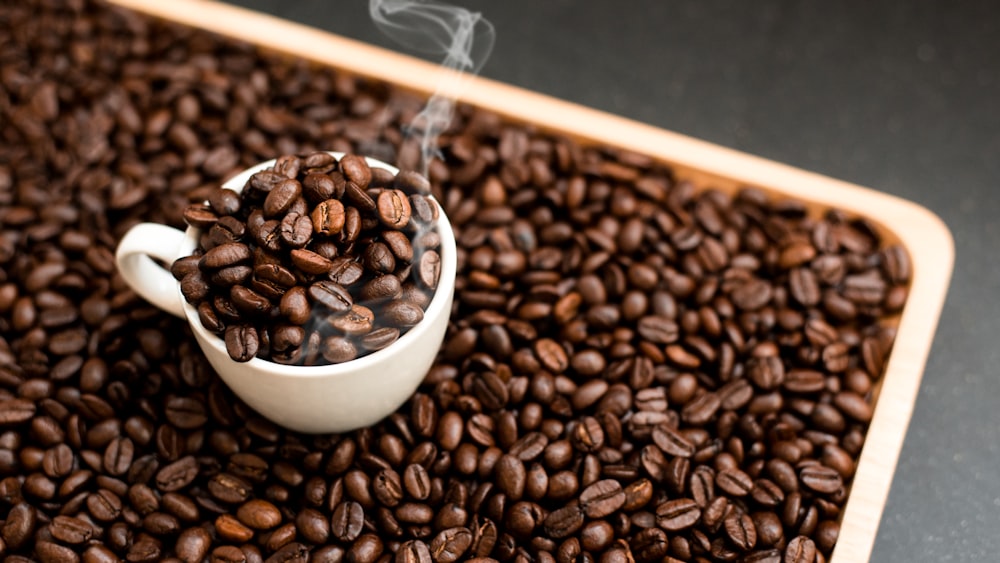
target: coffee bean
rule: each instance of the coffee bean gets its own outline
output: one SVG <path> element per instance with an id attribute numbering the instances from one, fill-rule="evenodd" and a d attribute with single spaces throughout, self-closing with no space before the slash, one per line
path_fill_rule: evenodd
<path id="1" fill-rule="evenodd" d="M 695 453 L 695 449 L 694 445 L 675 429 L 665 425 L 659 425 L 653 429 L 652 438 L 655 444 L 667 455 L 683 457 L 690 457 Z"/>
<path id="2" fill-rule="evenodd" d="M 228 326 L 225 331 L 225 341 L 227 352 L 234 361 L 243 362 L 247 362 L 255 357 L 259 349 L 259 339 L 257 331 L 251 326 L 247 325 L 236 325 L 232 326 Z"/>
<path id="3" fill-rule="evenodd" d="M 560 539 L 575 533 L 581 528 L 584 522 L 584 514 L 579 504 L 572 503 L 550 512 L 543 522 L 543 525 L 546 533 L 553 538 Z"/>
<path id="4" fill-rule="evenodd" d="M 467 528 L 461 527 L 456 527 L 443 530 L 434 537 L 429 546 L 430 553 L 433 560 L 437 563 L 452 563 L 461 559 L 472 543 L 472 534 Z"/>
<path id="5" fill-rule="evenodd" d="M 186 456 L 160 469 L 155 476 L 155 483 L 158 489 L 163 492 L 171 492 L 179 490 L 190 484 L 197 476 L 199 468 L 197 460 L 191 456 Z"/>
<path id="6" fill-rule="evenodd" d="M 38 541 L 35 549 L 41 563 L 65 563 L 81 561 L 79 556 L 70 548 L 54 543 L 46 541 Z"/>
<path id="7" fill-rule="evenodd" d="M 84 543 L 94 535 L 94 528 L 89 524 L 81 519 L 68 516 L 56 516 L 49 525 L 49 530 L 54 538 L 62 542 L 72 544 L 80 544 Z"/>
<path id="8" fill-rule="evenodd" d="M 404 301 L 394 301 L 383 307 L 381 318 L 398 327 L 404 327 L 408 328 L 417 325 L 423 318 L 423 310 L 418 306 L 410 302 Z"/>
<path id="9" fill-rule="evenodd" d="M 864 423 L 870 422 L 873 415 L 873 411 L 871 407 L 865 399 L 856 393 L 845 391 L 835 395 L 833 399 L 833 403 L 842 413 L 855 420 Z"/>
<path id="10" fill-rule="evenodd" d="M 258 530 L 268 530 L 277 526 L 281 521 L 282 517 L 280 511 L 271 503 L 267 501 L 259 499 L 254 499 L 248 501 L 240 506 L 236 512 L 236 516 L 239 521 L 253 529 Z"/>
<path id="11" fill-rule="evenodd" d="M 265 563 L 306 563 L 309 559 L 309 549 L 303 544 L 297 542 L 293 542 L 284 545 L 276 550 L 272 555 L 265 560 Z"/>
<path id="12" fill-rule="evenodd" d="M 270 314 L 272 306 L 269 300 L 262 295 L 248 288 L 238 285 L 231 287 L 230 295 L 230 299 L 237 310 L 249 317 L 265 316 Z"/>
<path id="13" fill-rule="evenodd" d="M 216 270 L 232 266 L 250 260 L 252 253 L 249 247 L 243 243 L 233 242 L 214 247 L 210 250 L 201 258 L 199 263 L 202 268 Z"/>
<path id="14" fill-rule="evenodd" d="M 404 263 L 408 263 L 412 262 L 414 255 L 414 246 L 423 249 L 432 249 L 438 247 L 427 240 L 419 239 L 415 242 L 411 242 L 410 238 L 403 232 L 396 230 L 389 230 L 382 233 L 382 239 L 390 250 L 394 257 L 399 261 Z M 432 231 L 427 234 L 436 234 L 436 232 Z"/>
<path id="15" fill-rule="evenodd" d="M 311 317 L 311 308 L 308 300 L 306 288 L 299 286 L 290 289 L 283 295 L 280 301 L 279 308 L 280 313 L 292 323 L 298 325 L 302 325 L 309 321 Z"/>
<path id="16" fill-rule="evenodd" d="M 697 426 L 706 424 L 711 420 L 721 406 L 721 400 L 717 394 L 712 392 L 706 392 L 690 401 L 685 404 L 681 411 L 681 417 L 686 423 Z"/>
<path id="17" fill-rule="evenodd" d="M 341 257 L 332 260 L 332 266 L 328 272 L 328 276 L 331 281 L 346 287 L 351 286 L 360 280 L 365 272 L 363 267 L 357 262 L 347 257 Z"/>
<path id="18" fill-rule="evenodd" d="M 659 526 L 668 531 L 678 531 L 691 527 L 701 516 L 701 511 L 694 500 L 686 498 L 681 498 L 665 502 L 656 507 L 656 521 Z"/>
<path id="19" fill-rule="evenodd" d="M 790 540 L 784 552 L 784 563 L 811 563 L 816 560 L 816 550 L 815 543 L 810 539 L 804 536 L 797 536 Z"/>
<path id="20" fill-rule="evenodd" d="M 441 267 L 441 258 L 437 251 L 431 250 L 424 251 L 420 257 L 417 270 L 418 280 L 422 286 L 432 290 L 437 289 L 440 277 Z"/>
<path id="21" fill-rule="evenodd" d="M 394 507 L 398 505 L 403 497 L 403 488 L 400 476 L 394 470 L 388 469 L 383 469 L 377 473 L 372 481 L 372 492 L 376 499 L 384 505 L 390 507 Z"/>
<path id="22" fill-rule="evenodd" d="M 10 399 L 0 400 L 0 425 L 6 426 L 19 424 L 31 420 L 36 411 L 36 407 L 34 403 L 21 399 Z"/>
<path id="23" fill-rule="evenodd" d="M 799 479 L 807 488 L 820 493 L 829 494 L 834 493 L 843 486 L 843 481 L 839 473 L 828 467 L 821 465 L 809 465 L 799 470 Z"/>
<path id="24" fill-rule="evenodd" d="M 351 501 L 346 501 L 339 504 L 335 509 L 331 518 L 330 525 L 331 532 L 333 536 L 343 542 L 351 542 L 358 538 L 363 528 L 364 522 L 364 511 L 359 503 Z"/>
<path id="25" fill-rule="evenodd" d="M 362 286 L 359 296 L 363 301 L 379 301 L 397 298 L 402 294 L 402 285 L 398 277 L 394 275 L 388 274 L 376 276 Z"/>
<path id="26" fill-rule="evenodd" d="M 797 369 L 788 372 L 784 382 L 784 387 L 791 392 L 800 393 L 815 393 L 825 389 L 825 379 L 822 373 L 813 370 Z"/>
<path id="27" fill-rule="evenodd" d="M 309 241 L 313 232 L 313 224 L 310 216 L 296 212 L 290 212 L 284 216 L 280 224 L 279 235 L 283 243 L 290 248 L 297 249 L 306 245 Z"/>
<path id="28" fill-rule="evenodd" d="M 411 206 L 408 198 L 402 191 L 395 189 L 390 189 L 381 192 L 378 196 L 377 203 L 377 209 L 379 218 L 383 224 L 392 229 L 401 229 L 407 226 L 409 222 L 411 213 Z"/>
<path id="29" fill-rule="evenodd" d="M 2 529 L 0 535 L 10 549 L 17 549 L 25 543 L 34 532 L 37 522 L 37 512 L 35 508 L 25 503 L 21 502 L 13 506 L 8 513 Z"/>
<path id="30" fill-rule="evenodd" d="M 345 209 L 340 200 L 334 199 L 328 199 L 316 205 L 310 216 L 314 231 L 317 234 L 328 236 L 339 234 L 345 225 L 346 217 Z"/>
<path id="31" fill-rule="evenodd" d="M 626 495 L 619 482 L 612 479 L 606 479 L 595 482 L 583 490 L 580 495 L 580 503 L 587 517 L 596 519 L 605 517 L 620 509 L 625 504 Z"/>
<path id="32" fill-rule="evenodd" d="M 323 274 L 329 272 L 332 266 L 332 262 L 322 255 L 307 249 L 295 248 L 290 251 L 290 258 L 294 266 L 305 273 L 315 275 Z"/>
<path id="33" fill-rule="evenodd" d="M 134 444 L 128 437 L 120 437 L 111 441 L 108 445 L 104 453 L 103 460 L 103 465 L 105 470 L 112 475 L 122 475 L 126 473 L 132 464 L 134 453 Z"/>
<path id="34" fill-rule="evenodd" d="M 323 201 L 331 199 L 339 200 L 342 196 L 346 185 L 346 181 L 340 172 L 332 172 L 328 174 L 313 172 L 306 175 L 302 181 L 302 186 L 303 194 L 310 203 L 317 204 Z"/>
<path id="35" fill-rule="evenodd" d="M 368 308 L 362 305 L 355 304 L 344 314 L 330 319 L 329 325 L 346 335 L 363 335 L 368 333 L 372 330 L 374 319 L 374 313 Z"/>
<path id="36" fill-rule="evenodd" d="M 319 281 L 310 286 L 308 290 L 308 295 L 312 302 L 321 305 L 333 313 L 344 313 L 348 312 L 353 304 L 353 298 L 349 292 L 342 286 L 334 282 L 328 281 Z"/>
<path id="37" fill-rule="evenodd" d="M 271 299 L 280 299 L 288 289 L 292 288 L 296 283 L 295 275 L 288 269 L 277 263 L 269 263 L 265 264 L 259 264 L 253 268 L 253 278 L 254 284 L 253 289 L 259 293 L 266 296 Z"/>
<path id="38" fill-rule="evenodd" d="M 119 496 L 107 489 L 101 489 L 94 493 L 90 493 L 87 498 L 86 503 L 88 511 L 93 518 L 102 522 L 110 522 L 116 519 L 120 515 L 123 506 Z"/>
<path id="39" fill-rule="evenodd" d="M 358 353 L 357 349 L 352 340 L 342 336 L 332 336 L 323 340 L 322 349 L 322 354 L 325 359 L 332 363 L 341 363 L 349 361 L 357 357 Z"/>
<path id="40" fill-rule="evenodd" d="M 384 327 L 374 330 L 361 337 L 360 342 L 364 349 L 371 351 L 375 351 L 380 350 L 388 346 L 397 340 L 400 334 L 400 329 L 393 327 Z"/>
<path id="41" fill-rule="evenodd" d="M 175 548 L 177 557 L 184 561 L 201 561 L 205 559 L 208 554 L 212 539 L 208 531 L 203 528 L 197 527 L 192 527 L 181 532 L 177 539 Z"/>
<path id="42" fill-rule="evenodd" d="M 523 463 L 520 459 L 513 455 L 508 454 L 501 457 L 495 468 L 497 485 L 511 500 L 517 500 L 521 498 L 523 494 L 526 482 L 526 470 Z"/>
<path id="43" fill-rule="evenodd" d="M 668 344 L 676 341 L 679 335 L 679 328 L 677 324 L 668 318 L 663 316 L 655 315 L 640 318 L 637 324 L 637 331 L 644 339 L 657 344 Z"/>
<path id="44" fill-rule="evenodd" d="M 781 359 L 775 356 L 754 357 L 747 362 L 748 376 L 753 383 L 760 388 L 766 390 L 771 390 L 776 388 L 784 382 L 785 376 L 785 371 Z"/>

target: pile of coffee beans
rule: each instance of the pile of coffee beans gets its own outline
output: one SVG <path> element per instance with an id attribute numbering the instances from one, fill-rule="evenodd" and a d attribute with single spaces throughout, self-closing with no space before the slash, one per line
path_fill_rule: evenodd
<path id="1" fill-rule="evenodd" d="M 410 402 L 376 426 L 341 435 L 308 436 L 277 428 L 234 398 L 203 359 L 185 323 L 157 310 L 130 291 L 114 268 L 113 251 L 122 233 L 141 220 L 184 227 L 184 210 L 211 198 L 223 178 L 265 159 L 328 150 L 368 155 L 410 170 L 419 144 L 404 133 L 422 102 L 392 85 L 353 77 L 88 0 L 0 0 L 6 38 L 0 48 L 0 554 L 7 561 L 272 561 L 676 561 L 825 562 L 832 552 L 894 330 L 892 318 L 906 299 L 911 270 L 905 249 L 886 243 L 868 220 L 748 188 L 733 193 L 677 180 L 669 168 L 640 154 L 574 142 L 472 107 L 461 106 L 428 173 L 432 192 L 457 229 L 459 271 L 451 326 L 436 364 Z"/>
<path id="2" fill-rule="evenodd" d="M 187 301 L 196 307 L 203 327 L 223 336 L 231 359 L 242 363 L 256 357 L 285 364 L 316 365 L 345 362 L 390 345 L 421 320 L 440 277 L 440 234 L 433 228 L 439 212 L 436 202 L 427 196 L 429 182 L 414 171 L 395 174 L 381 167 L 371 168 L 364 158 L 350 153 L 339 160 L 327 152 L 316 152 L 301 158 L 292 154 L 279 157 L 274 166 L 252 175 L 240 192 L 222 188 L 213 191 L 206 203 L 193 205 L 184 211 L 185 222 L 201 231 L 200 244 L 193 255 L 176 260 L 171 268 Z"/>

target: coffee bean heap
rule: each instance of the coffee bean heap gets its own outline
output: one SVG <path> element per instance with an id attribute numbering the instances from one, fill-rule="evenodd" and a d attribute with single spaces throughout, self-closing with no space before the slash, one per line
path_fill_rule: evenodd
<path id="1" fill-rule="evenodd" d="M 10 37 L 0 47 L 0 384 L 0 551 L 5 561 L 363 561 L 677 561 L 824 562 L 831 552 L 893 333 L 891 317 L 906 300 L 911 270 L 905 250 L 884 242 L 867 220 L 747 189 L 729 193 L 676 180 L 668 168 L 642 155 L 574 142 L 462 105 L 429 172 L 431 190 L 457 228 L 459 269 L 452 325 L 436 365 L 412 400 L 377 426 L 342 435 L 310 436 L 283 431 L 247 408 L 214 375 L 184 324 L 139 299 L 114 271 L 113 248 L 135 222 L 152 220 L 182 227 L 187 207 L 211 199 L 221 178 L 262 160 L 323 149 L 370 155 L 411 170 L 417 144 L 403 133 L 421 102 L 390 85 L 354 78 L 86 0 L 0 0 L 0 16 Z"/>
<path id="2" fill-rule="evenodd" d="M 294 155 L 279 156 L 274 167 L 253 174 L 240 194 L 222 187 L 213 192 L 206 203 L 191 206 L 184 211 L 185 221 L 202 232 L 196 254 L 176 260 L 171 268 L 187 301 L 196 307 L 203 327 L 223 336 L 231 359 L 244 363 L 255 357 L 287 364 L 319 365 L 344 362 L 388 346 L 423 319 L 423 314 L 435 291 L 440 273 L 440 235 L 432 228 L 439 212 L 436 203 L 425 195 L 430 183 L 415 172 L 392 173 L 382 168 L 371 168 L 362 157 L 349 154 L 337 161 L 330 153 L 316 152 L 301 158 Z"/>

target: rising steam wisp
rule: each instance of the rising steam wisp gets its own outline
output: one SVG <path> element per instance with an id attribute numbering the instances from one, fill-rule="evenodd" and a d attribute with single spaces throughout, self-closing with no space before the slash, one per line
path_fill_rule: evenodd
<path id="1" fill-rule="evenodd" d="M 411 0 L 370 0 L 369 8 L 372 19 L 382 32 L 405 47 L 432 56 L 444 56 L 441 64 L 447 71 L 446 78 L 422 110 L 409 125 L 406 133 L 408 137 L 419 142 L 421 155 L 420 172 L 426 175 L 430 160 L 438 154 L 437 138 L 450 124 L 453 115 L 454 99 L 465 76 L 477 73 L 491 52 L 495 38 L 493 25 L 478 13 L 456 6 L 431 1 Z"/>

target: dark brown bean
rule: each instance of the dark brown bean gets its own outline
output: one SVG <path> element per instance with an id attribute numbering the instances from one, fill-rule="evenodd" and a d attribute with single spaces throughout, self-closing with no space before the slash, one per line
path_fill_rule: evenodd
<path id="1" fill-rule="evenodd" d="M 694 500 L 686 498 L 681 498 L 665 502 L 656 507 L 656 514 L 657 524 L 664 529 L 668 531 L 676 531 L 688 528 L 695 524 L 701 516 L 701 511 Z"/>
<path id="2" fill-rule="evenodd" d="M 603 518 L 612 514 L 623 506 L 626 500 L 626 494 L 619 482 L 612 479 L 605 479 L 596 482 L 587 487 L 580 494 L 580 504 L 587 517 L 596 519 Z"/>

